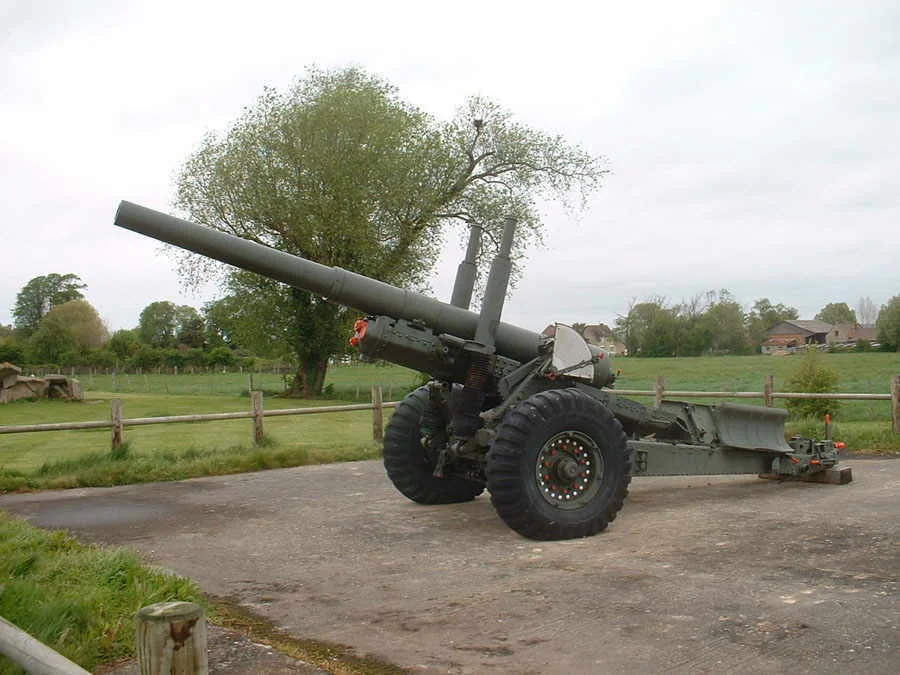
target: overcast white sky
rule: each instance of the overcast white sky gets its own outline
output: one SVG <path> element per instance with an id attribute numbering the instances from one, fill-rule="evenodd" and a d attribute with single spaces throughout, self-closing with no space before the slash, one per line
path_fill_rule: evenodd
<path id="1" fill-rule="evenodd" d="M 635 299 L 662 295 L 675 302 L 710 289 L 728 288 L 747 307 L 759 296 L 795 306 L 809 319 L 827 302 L 855 303 L 867 295 L 879 306 L 900 292 L 900 4 L 896 0 L 818 1 L 550 2 L 417 2 L 345 0 L 341 2 L 56 0 L 0 1 L 0 323 L 9 324 L 16 295 L 29 279 L 53 272 L 78 274 L 87 284 L 86 296 L 113 329 L 134 327 L 141 309 L 157 299 L 198 306 L 216 294 L 182 295 L 173 262 L 150 240 L 111 225 L 120 198 L 171 212 L 175 172 L 207 130 L 223 130 L 268 86 L 285 88 L 309 66 L 358 65 L 395 83 L 404 99 L 440 117 L 448 117 L 467 95 L 482 93 L 501 103 L 529 125 L 555 133 L 608 158 L 612 172 L 578 223 L 557 212 L 548 212 L 546 248 L 535 250 L 503 319 L 537 330 L 554 321 L 612 322 Z M 451 245 L 432 285 L 437 296 L 447 301 L 460 253 Z"/>

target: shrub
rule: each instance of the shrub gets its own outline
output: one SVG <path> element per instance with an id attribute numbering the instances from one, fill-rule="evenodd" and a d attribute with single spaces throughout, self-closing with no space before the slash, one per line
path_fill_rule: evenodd
<path id="1" fill-rule="evenodd" d="M 146 345 L 141 345 L 139 349 L 132 355 L 128 362 L 129 367 L 137 369 L 148 370 L 155 367 L 161 363 L 164 357 L 163 351 Z"/>
<path id="2" fill-rule="evenodd" d="M 0 362 L 9 362 L 21 366 L 25 361 L 25 351 L 22 345 L 10 339 L 0 339 Z"/>
<path id="3" fill-rule="evenodd" d="M 236 359 L 232 350 L 225 346 L 221 347 L 216 347 L 209 352 L 206 357 L 207 364 L 211 366 L 230 366 L 234 365 Z"/>
<path id="4" fill-rule="evenodd" d="M 99 349 L 89 350 L 85 355 L 82 365 L 85 365 L 98 368 L 110 368 L 115 367 L 117 358 L 116 354 L 108 349 Z"/>
<path id="5" fill-rule="evenodd" d="M 815 350 L 811 350 L 803 358 L 798 368 L 787 382 L 787 391 L 794 392 L 824 393 L 837 391 L 839 376 L 835 370 L 824 365 L 820 357 Z M 822 417 L 826 414 L 836 415 L 840 401 L 827 399 L 789 399 L 786 404 L 789 413 L 793 418 L 810 417 Z"/>

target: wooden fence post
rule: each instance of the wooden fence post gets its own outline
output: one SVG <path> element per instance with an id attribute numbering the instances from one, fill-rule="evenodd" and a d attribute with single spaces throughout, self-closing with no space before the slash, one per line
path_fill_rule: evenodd
<path id="1" fill-rule="evenodd" d="M 189 602 L 165 602 L 147 606 L 137 612 L 137 654 L 141 675 L 208 675 L 207 632 L 205 616 L 200 606 Z"/>
<path id="2" fill-rule="evenodd" d="M 773 397 L 772 395 L 774 391 L 774 376 L 770 374 L 766 376 L 764 386 L 764 403 L 766 407 L 773 407 Z"/>
<path id="3" fill-rule="evenodd" d="M 660 407 L 664 397 L 665 389 L 665 379 L 663 375 L 658 375 L 656 380 L 655 393 L 655 404 L 658 409 Z"/>
<path id="4" fill-rule="evenodd" d="M 253 424 L 253 442 L 258 445 L 263 441 L 264 435 L 264 420 L 263 395 L 261 391 L 251 391 L 251 409 Z"/>
<path id="5" fill-rule="evenodd" d="M 378 442 L 383 442 L 383 420 L 382 391 L 380 385 L 372 385 L 372 392 L 373 416 L 373 439 Z"/>
<path id="6" fill-rule="evenodd" d="M 894 375 L 892 379 L 891 394 L 892 410 L 893 432 L 900 434 L 900 375 Z"/>
<path id="7" fill-rule="evenodd" d="M 123 407 L 122 400 L 114 397 L 111 402 L 112 439 L 111 444 L 112 450 L 119 450 L 122 446 L 124 442 Z"/>

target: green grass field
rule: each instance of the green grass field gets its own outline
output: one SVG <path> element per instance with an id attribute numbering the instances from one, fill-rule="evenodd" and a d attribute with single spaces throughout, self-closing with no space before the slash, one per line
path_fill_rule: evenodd
<path id="1" fill-rule="evenodd" d="M 109 429 L 25 433 L 0 436 L 0 490 L 118 484 L 309 464 L 376 458 L 381 450 L 372 439 L 372 412 L 358 411 L 313 415 L 274 417 L 265 419 L 266 443 L 256 448 L 251 441 L 250 419 L 126 427 L 125 436 L 127 447 L 125 455 L 113 456 L 109 453 L 111 433 Z M 117 394 L 123 401 L 125 418 L 242 411 L 249 410 L 249 398 L 234 396 L 170 396 L 154 394 Z M 0 424 L 33 424 L 51 421 L 84 421 L 109 419 L 110 396 L 91 392 L 84 403 L 54 401 L 16 402 L 0 408 Z M 347 403 L 342 401 L 281 399 L 269 397 L 264 401 L 267 410 Z"/>
<path id="2" fill-rule="evenodd" d="M 380 456 L 380 448 L 372 439 L 372 412 L 362 411 L 267 418 L 264 425 L 268 442 L 257 448 L 251 444 L 251 420 L 239 420 L 126 427 L 127 457 L 109 455 L 110 429 L 21 433 L 0 436 L 0 490 L 118 484 L 309 464 L 374 458 Z M 0 407 L 0 425 L 109 420 L 111 398 L 122 399 L 124 418 L 171 416 L 249 410 L 248 376 L 236 373 L 221 374 L 122 376 L 116 377 L 116 392 L 97 391 L 96 386 L 114 384 L 109 375 L 82 378 L 87 390 L 85 402 L 41 401 L 18 401 Z M 416 372 L 398 367 L 360 365 L 332 369 L 327 383 L 338 399 L 301 400 L 265 395 L 266 410 L 369 402 L 372 384 L 381 384 L 385 400 L 403 397 L 415 384 Z M 254 374 L 254 388 L 281 390 L 280 376 Z M 389 420 L 390 410 L 385 410 L 385 421 Z"/>
<path id="3" fill-rule="evenodd" d="M 379 449 L 372 440 L 370 411 L 266 418 L 267 443 L 260 447 L 252 446 L 250 420 L 126 427 L 127 450 L 124 457 L 109 455 L 110 433 L 109 429 L 11 434 L 0 436 L 0 490 L 118 484 L 140 480 L 159 480 L 272 467 L 378 457 Z M 89 392 L 84 403 L 52 401 L 22 401 L 0 406 L 0 425 L 109 419 L 110 398 L 122 398 L 126 418 L 249 410 L 249 375 L 221 374 L 127 376 L 82 378 Z M 779 391 L 799 363 L 799 357 L 748 356 L 663 359 L 618 358 L 613 365 L 622 371 L 616 386 L 622 389 L 653 389 L 657 374 L 665 375 L 667 389 L 762 391 L 765 375 L 772 373 Z M 335 399 L 306 401 L 266 395 L 266 409 L 330 405 L 356 401 L 367 402 L 372 384 L 381 384 L 386 400 L 402 398 L 416 383 L 417 373 L 401 367 L 364 364 L 330 369 L 327 382 Z M 900 452 L 900 435 L 892 433 L 888 401 L 845 401 L 835 420 L 834 436 L 855 450 Z M 841 373 L 840 391 L 888 393 L 891 374 L 900 372 L 900 353 L 822 354 L 823 362 Z M 822 437 L 823 429 L 819 420 L 790 420 L 787 432 Z M 281 387 L 281 376 L 254 374 L 254 388 L 278 391 Z M 116 392 L 97 389 L 115 384 Z"/>
<path id="4" fill-rule="evenodd" d="M 121 374 L 116 376 L 99 374 L 80 376 L 81 382 L 87 392 L 156 394 L 199 396 L 238 396 L 254 389 L 275 395 L 285 389 L 285 377 L 279 374 L 270 372 L 253 373 L 219 372 L 194 374 Z M 398 366 L 377 365 L 356 363 L 352 365 L 329 367 L 326 379 L 326 397 L 354 402 L 369 402 L 372 385 L 381 385 L 386 400 L 395 397 L 401 397 L 413 387 L 418 377 L 418 372 Z"/>
<path id="5" fill-rule="evenodd" d="M 614 366 L 622 371 L 616 386 L 625 389 L 653 389 L 657 375 L 664 375 L 667 388 L 685 390 L 712 391 L 762 391 L 765 377 L 770 374 L 774 376 L 776 390 L 784 390 L 785 383 L 799 364 L 802 355 L 778 356 L 749 356 L 660 358 L 619 358 L 614 360 Z M 852 353 L 824 353 L 819 355 L 823 364 L 836 370 L 840 376 L 840 392 L 890 393 L 890 377 L 900 373 L 900 353 L 871 352 L 867 353 Z"/>

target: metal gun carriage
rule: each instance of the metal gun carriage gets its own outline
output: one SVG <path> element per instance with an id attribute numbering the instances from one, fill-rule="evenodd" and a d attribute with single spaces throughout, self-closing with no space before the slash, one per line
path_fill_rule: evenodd
<path id="1" fill-rule="evenodd" d="M 487 489 L 498 515 L 513 529 L 531 539 L 566 539 L 593 535 L 605 529 L 622 508 L 632 476 L 687 474 L 767 474 L 782 478 L 806 478 L 830 469 L 838 463 L 837 450 L 831 440 L 784 439 L 784 410 L 726 403 L 711 405 L 666 401 L 654 408 L 616 394 L 609 354 L 586 342 L 573 328 L 558 323 L 549 338 L 500 320 L 509 280 L 515 220 L 506 220 L 498 254 L 491 265 L 480 312 L 469 311 L 475 278 L 475 260 L 480 249 L 479 230 L 473 228 L 449 304 L 344 270 L 323 265 L 124 201 L 116 213 L 116 225 L 320 295 L 326 299 L 362 311 L 351 341 L 367 359 L 382 359 L 428 373 L 432 380 L 400 402 L 387 428 L 384 443 L 384 466 L 395 487 L 410 500 L 430 505 L 470 501 Z"/>

